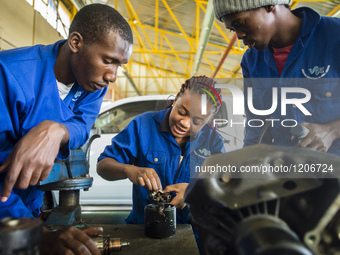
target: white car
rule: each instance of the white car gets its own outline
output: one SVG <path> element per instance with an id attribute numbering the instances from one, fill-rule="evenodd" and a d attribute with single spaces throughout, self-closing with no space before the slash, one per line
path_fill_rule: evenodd
<path id="1" fill-rule="evenodd" d="M 121 205 L 132 206 L 132 184 L 128 179 L 116 181 L 106 181 L 97 174 L 96 169 L 97 159 L 104 150 L 105 147 L 110 144 L 113 137 L 126 127 L 133 118 L 142 113 L 148 111 L 157 111 L 163 109 L 172 102 L 175 96 L 165 95 L 156 95 L 152 96 L 141 96 L 122 99 L 114 102 L 102 108 L 93 127 L 101 130 L 101 136 L 93 141 L 90 148 L 90 174 L 94 179 L 93 186 L 87 191 L 80 190 L 80 203 L 82 206 L 91 205 L 105 205 L 112 206 Z M 228 152 L 242 147 L 243 137 L 243 128 L 232 126 L 228 124 L 224 124 L 217 127 L 221 130 L 221 134 L 225 139 L 225 147 Z M 222 119 L 229 120 L 233 116 L 232 111 L 232 97 L 223 97 L 223 104 L 220 110 L 214 117 L 216 119 Z M 232 118 L 235 121 L 242 122 L 244 116 L 236 116 Z"/>

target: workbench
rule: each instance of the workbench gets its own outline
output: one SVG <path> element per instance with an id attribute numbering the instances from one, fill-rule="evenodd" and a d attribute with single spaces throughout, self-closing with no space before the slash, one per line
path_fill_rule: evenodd
<path id="1" fill-rule="evenodd" d="M 183 224 L 178 224 L 176 227 L 176 234 L 173 236 L 161 239 L 157 239 L 149 238 L 144 235 L 144 225 L 117 225 L 101 224 L 100 227 L 103 227 L 104 231 L 103 235 L 110 235 L 111 238 L 120 238 L 122 242 L 130 242 L 130 246 L 122 248 L 122 251 L 113 253 L 111 254 L 124 255 L 193 255 L 199 255 L 199 253 L 191 225 Z M 97 224 L 89 224 L 88 227 L 93 227 L 98 226 Z"/>

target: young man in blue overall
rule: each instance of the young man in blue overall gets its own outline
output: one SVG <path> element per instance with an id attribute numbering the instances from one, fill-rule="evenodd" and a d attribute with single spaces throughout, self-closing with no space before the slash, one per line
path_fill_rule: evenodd
<path id="1" fill-rule="evenodd" d="M 123 64 L 127 63 L 131 55 L 133 39 L 131 29 L 123 17 L 114 9 L 108 6 L 99 4 L 84 6 L 75 16 L 70 27 L 68 40 L 59 41 L 51 45 L 39 45 L 0 52 L 0 124 L 0 187 L 1 191 L 0 218 L 9 217 L 35 217 L 39 216 L 43 193 L 35 187 L 38 182 L 47 178 L 56 157 L 60 159 L 67 158 L 71 149 L 75 149 L 84 144 L 89 136 L 89 132 L 99 112 L 101 104 L 109 83 L 115 81 L 118 67 Z M 41 254 L 64 254 L 71 251 L 76 254 L 100 254 L 94 244 L 86 234 L 74 228 L 69 228 L 53 233 L 47 233 L 43 235 Z M 93 229 L 91 233 L 96 233 L 101 231 Z"/>
<path id="2" fill-rule="evenodd" d="M 268 119 L 272 117 L 275 121 L 274 126 L 269 128 L 263 138 L 263 143 L 273 143 L 277 145 L 309 147 L 315 150 L 328 152 L 340 155 L 340 110 L 340 88 L 338 80 L 340 76 L 340 52 L 338 48 L 340 41 L 338 34 L 340 27 L 340 18 L 323 17 L 311 8 L 303 7 L 291 11 L 288 5 L 290 0 L 260 0 L 256 1 L 240 0 L 214 0 L 214 9 L 216 18 L 223 23 L 229 29 L 236 32 L 238 37 L 249 49 L 245 52 L 241 64 L 243 75 L 245 79 L 244 88 L 245 99 L 247 100 L 248 88 L 252 88 L 253 106 L 258 110 L 266 110 L 272 107 L 273 86 L 278 88 L 278 106 L 274 112 L 266 116 L 262 116 L 252 113 L 246 103 L 246 111 L 247 119 Z M 282 89 L 292 87 L 303 88 L 310 92 L 311 98 L 303 105 L 310 114 L 303 113 L 298 105 L 290 104 L 286 105 L 286 115 L 282 114 L 280 99 L 280 93 Z M 304 139 L 298 139 L 290 134 L 290 130 L 279 123 L 285 119 L 292 119 L 309 129 L 309 133 Z M 251 127 L 247 125 L 244 143 L 245 146 L 255 144 L 261 132 L 261 127 Z M 287 98 L 292 99 L 304 97 L 303 93 L 288 93 Z"/>

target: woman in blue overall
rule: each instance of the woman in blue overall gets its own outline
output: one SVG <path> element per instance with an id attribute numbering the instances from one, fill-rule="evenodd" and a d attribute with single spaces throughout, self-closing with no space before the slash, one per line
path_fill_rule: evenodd
<path id="1" fill-rule="evenodd" d="M 170 203 L 177 207 L 176 215 L 178 224 L 189 223 L 189 211 L 183 199 L 184 192 L 190 180 L 190 171 L 193 175 L 196 166 L 200 166 L 206 157 L 213 154 L 225 152 L 222 137 L 207 125 L 209 121 L 218 110 L 221 104 L 220 97 L 220 89 L 214 89 L 215 81 L 211 78 L 202 76 L 189 78 L 182 86 L 170 108 L 157 112 L 147 112 L 138 116 L 122 131 L 112 139 L 112 144 L 106 147 L 98 160 L 97 171 L 104 179 L 112 181 L 127 178 L 133 183 L 133 205 L 131 213 L 125 221 L 129 224 L 144 224 L 144 207 L 151 202 L 147 199 L 150 191 L 158 191 L 164 188 L 163 192 L 172 192 L 177 193 Z M 206 112 L 202 111 L 201 102 L 202 94 L 206 94 L 207 101 Z"/>

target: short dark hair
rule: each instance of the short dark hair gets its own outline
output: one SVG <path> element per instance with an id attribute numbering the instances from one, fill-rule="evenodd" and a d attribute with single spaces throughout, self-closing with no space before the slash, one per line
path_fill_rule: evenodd
<path id="1" fill-rule="evenodd" d="M 103 40 L 107 34 L 111 31 L 117 32 L 122 38 L 131 44 L 133 43 L 133 37 L 130 25 L 127 22 L 119 12 L 113 8 L 107 5 L 99 4 L 91 4 L 82 8 L 75 16 L 71 24 L 69 31 L 69 35 L 74 32 L 79 32 L 82 36 L 85 42 L 91 44 L 95 42 Z"/>

